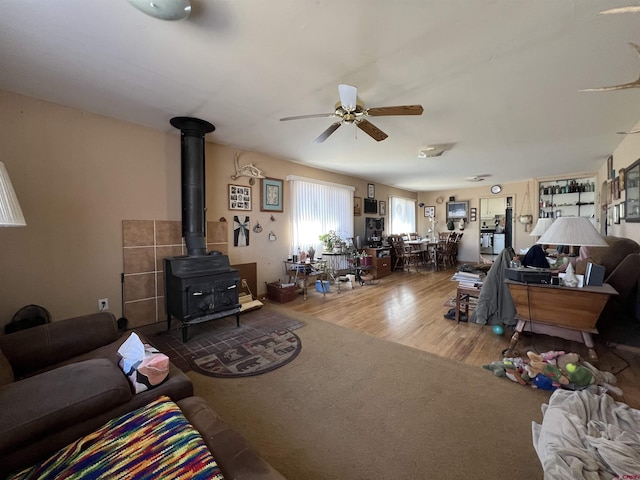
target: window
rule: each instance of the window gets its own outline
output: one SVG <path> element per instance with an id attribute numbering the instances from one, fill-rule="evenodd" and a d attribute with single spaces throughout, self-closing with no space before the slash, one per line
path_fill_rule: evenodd
<path id="1" fill-rule="evenodd" d="M 353 237 L 353 203 L 354 187 L 326 182 L 295 176 L 288 176 L 287 179 L 290 183 L 292 239 L 291 251 L 306 250 L 313 246 L 316 251 L 322 251 L 322 244 L 319 240 L 319 236 L 333 230 L 345 240 Z"/>
<path id="2" fill-rule="evenodd" d="M 415 200 L 392 196 L 390 199 L 390 234 L 396 234 L 416 232 L 416 202 Z"/>

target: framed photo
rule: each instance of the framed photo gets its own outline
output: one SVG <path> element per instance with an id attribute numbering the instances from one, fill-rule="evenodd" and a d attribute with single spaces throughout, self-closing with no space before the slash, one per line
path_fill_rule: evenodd
<path id="1" fill-rule="evenodd" d="M 618 170 L 619 180 L 619 185 L 620 191 L 624 191 L 625 189 L 625 170 L 626 169 L 622 168 Z"/>
<path id="2" fill-rule="evenodd" d="M 614 219 L 614 224 L 620 224 L 620 205 L 618 204 L 617 203 L 614 207 L 614 213 L 613 211 Z"/>
<path id="3" fill-rule="evenodd" d="M 372 199 L 375 198 L 375 185 L 370 183 L 369 182 L 367 189 L 367 194 L 368 198 Z"/>
<path id="4" fill-rule="evenodd" d="M 612 180 L 613 186 L 613 199 L 616 200 L 620 199 L 620 178 L 621 177 L 617 176 Z"/>
<path id="5" fill-rule="evenodd" d="M 608 194 L 609 196 L 608 189 L 608 181 L 606 180 L 602 183 L 601 190 L 601 204 L 603 211 L 606 209 L 606 205 L 608 204 Z"/>
<path id="6" fill-rule="evenodd" d="M 263 178 L 261 182 L 261 211 L 279 212 L 283 212 L 283 180 L 272 178 Z"/>
<path id="7" fill-rule="evenodd" d="M 470 209 L 470 221 L 473 222 L 477 221 L 477 208 L 474 207 Z"/>
<path id="8" fill-rule="evenodd" d="M 247 186 L 235 185 L 229 184 L 229 210 L 239 210 L 250 211 L 252 210 L 251 195 L 251 187 Z"/>
<path id="9" fill-rule="evenodd" d="M 611 154 L 607 159 L 607 177 L 608 179 L 612 179 L 613 177 L 613 157 Z"/>
<path id="10" fill-rule="evenodd" d="M 362 199 L 359 197 L 354 197 L 354 216 L 361 216 L 362 212 Z"/>
<path id="11" fill-rule="evenodd" d="M 435 206 L 425 206 L 424 209 L 424 216 L 427 217 L 435 217 Z"/>
<path id="12" fill-rule="evenodd" d="M 622 220 L 626 219 L 625 218 L 625 202 L 619 204 L 620 218 Z"/>
<path id="13" fill-rule="evenodd" d="M 386 201 L 379 201 L 379 215 L 383 215 L 382 216 L 386 215 Z"/>

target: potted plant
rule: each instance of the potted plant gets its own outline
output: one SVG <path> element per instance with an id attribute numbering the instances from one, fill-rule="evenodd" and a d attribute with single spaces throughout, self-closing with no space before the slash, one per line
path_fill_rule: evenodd
<path id="1" fill-rule="evenodd" d="M 336 248 L 342 247 L 342 240 L 338 234 L 334 230 L 330 230 L 330 231 L 324 234 L 319 236 L 319 240 L 323 243 L 323 248 L 325 252 L 332 252 Z"/>

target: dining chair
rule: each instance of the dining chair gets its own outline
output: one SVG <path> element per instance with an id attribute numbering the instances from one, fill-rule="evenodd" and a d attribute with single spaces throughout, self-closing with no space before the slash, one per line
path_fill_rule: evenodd
<path id="1" fill-rule="evenodd" d="M 407 270 L 410 270 L 411 265 L 413 264 L 417 272 L 418 264 L 423 261 L 423 252 L 418 246 L 404 243 L 404 240 L 401 240 L 403 246 L 405 263 L 407 267 Z"/>

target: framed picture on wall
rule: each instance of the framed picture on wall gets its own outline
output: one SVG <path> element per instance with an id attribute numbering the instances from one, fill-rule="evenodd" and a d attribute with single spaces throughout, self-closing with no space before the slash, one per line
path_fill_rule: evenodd
<path id="1" fill-rule="evenodd" d="M 272 178 L 263 178 L 261 184 L 261 211 L 282 212 L 283 210 L 283 180 Z"/>
<path id="2" fill-rule="evenodd" d="M 470 221 L 473 222 L 477 221 L 477 208 L 474 207 L 470 209 Z"/>
<path id="3" fill-rule="evenodd" d="M 386 201 L 379 201 L 379 215 L 383 216 L 386 215 Z"/>
<path id="4" fill-rule="evenodd" d="M 354 216 L 361 216 L 362 212 L 362 199 L 359 197 L 354 197 Z"/>
<path id="5" fill-rule="evenodd" d="M 435 206 L 425 206 L 424 209 L 424 216 L 427 217 L 435 217 Z"/>
<path id="6" fill-rule="evenodd" d="M 375 185 L 370 183 L 369 182 L 367 189 L 367 194 L 368 198 L 372 199 L 375 198 Z"/>
<path id="7" fill-rule="evenodd" d="M 247 186 L 235 185 L 229 184 L 229 210 L 238 210 L 251 211 L 252 207 L 251 202 L 251 187 Z"/>
<path id="8" fill-rule="evenodd" d="M 607 159 L 607 177 L 608 179 L 612 179 L 613 177 L 613 157 L 611 154 Z"/>

